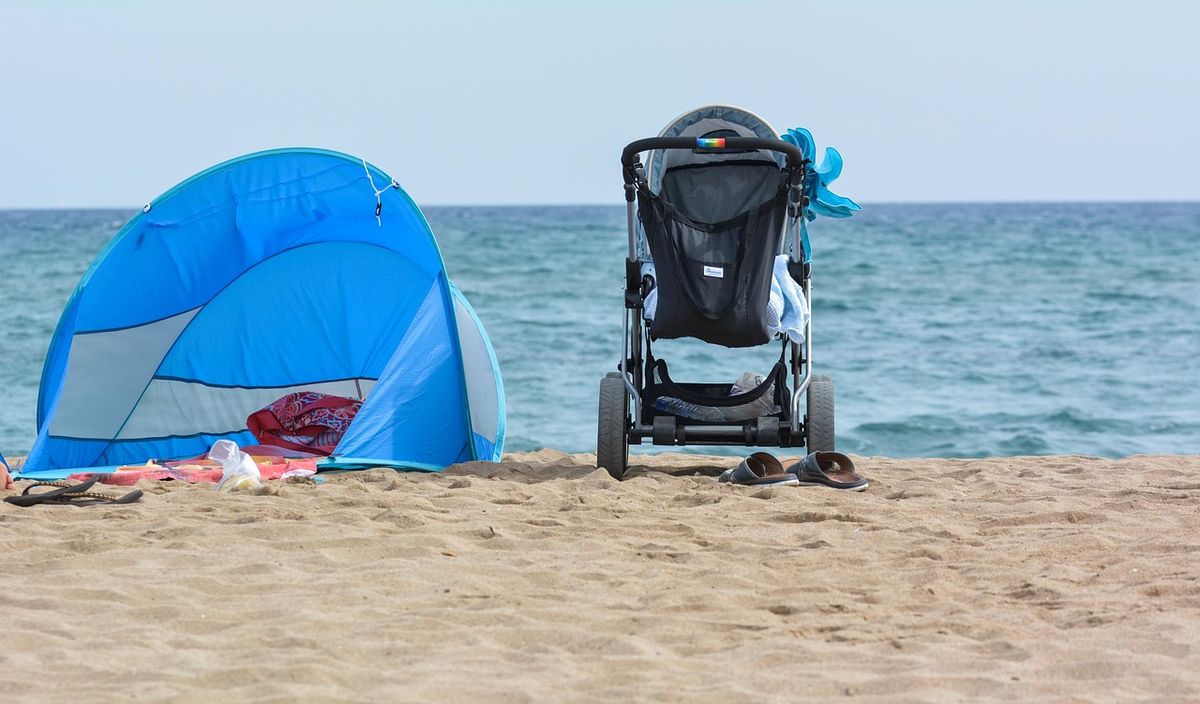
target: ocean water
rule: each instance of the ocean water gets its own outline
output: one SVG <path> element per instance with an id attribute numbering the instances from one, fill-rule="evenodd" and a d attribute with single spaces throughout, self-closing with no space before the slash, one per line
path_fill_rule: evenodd
<path id="1" fill-rule="evenodd" d="M 836 381 L 838 448 L 868 455 L 961 457 L 1072 453 L 1114 457 L 1138 453 L 1200 453 L 1200 204 L 1007 204 L 1003 205 L 869 205 L 851 220 L 814 223 L 814 365 Z M 424 210 L 440 242 L 450 275 L 472 301 L 493 339 L 507 386 L 509 450 L 554 447 L 574 452 L 594 450 L 598 380 L 619 361 L 625 209 L 614 207 L 432 207 Z M 0 211 L 0 376 L 5 402 L 0 407 L 0 451 L 12 456 L 27 452 L 35 435 L 34 409 L 42 361 L 60 311 L 87 265 L 133 210 Z M 776 346 L 734 351 L 690 341 L 664 341 L 655 345 L 655 354 L 669 361 L 674 379 L 730 382 L 746 370 L 765 372 L 778 354 Z"/>

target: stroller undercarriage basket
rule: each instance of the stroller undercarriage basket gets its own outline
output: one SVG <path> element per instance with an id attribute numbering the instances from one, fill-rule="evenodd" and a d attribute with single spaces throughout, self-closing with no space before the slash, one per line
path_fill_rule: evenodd
<path id="1" fill-rule="evenodd" d="M 673 415 L 684 423 L 736 424 L 767 416 L 788 420 L 790 394 L 786 384 L 786 369 L 783 362 L 778 362 L 766 377 L 758 377 L 756 386 L 744 390 L 732 384 L 677 383 L 670 380 L 665 360 L 656 360 L 652 366 L 651 380 L 644 392 L 644 421 L 652 425 L 654 415 L 661 414 Z"/>

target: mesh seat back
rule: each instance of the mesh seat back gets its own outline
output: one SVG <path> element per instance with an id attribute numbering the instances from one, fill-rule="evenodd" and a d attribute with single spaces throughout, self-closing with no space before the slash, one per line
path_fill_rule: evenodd
<path id="1" fill-rule="evenodd" d="M 674 171 L 664 176 L 664 196 L 658 196 L 643 188 L 639 193 L 639 214 L 657 270 L 658 306 L 649 331 L 654 338 L 692 337 L 729 347 L 758 346 L 770 340 L 766 317 L 774 258 L 779 249 L 786 212 L 786 193 L 778 167 L 769 163 L 770 174 L 758 165 L 748 168 L 739 164 L 712 164 L 693 169 L 686 179 L 673 179 Z M 743 204 L 774 188 L 766 197 L 744 209 Z M 736 175 L 721 183 L 724 168 Z"/>

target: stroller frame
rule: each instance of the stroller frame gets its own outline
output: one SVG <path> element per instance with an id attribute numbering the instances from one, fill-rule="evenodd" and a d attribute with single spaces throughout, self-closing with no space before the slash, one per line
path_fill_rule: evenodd
<path id="1" fill-rule="evenodd" d="M 651 340 L 649 326 L 644 324 L 641 265 L 645 262 L 639 254 L 636 205 L 638 190 L 646 186 L 646 175 L 639 154 L 653 150 L 683 149 L 709 152 L 767 150 L 784 154 L 787 179 L 787 213 L 780 242 L 791 242 L 788 270 L 811 302 L 811 267 L 805 256 L 802 228 L 808 197 L 804 191 L 810 163 L 796 146 L 781 140 L 746 137 L 712 139 L 689 137 L 659 137 L 636 140 L 625 147 L 621 157 L 627 213 L 628 247 L 624 296 L 622 357 L 617 371 L 608 373 L 601 383 L 599 403 L 597 464 L 620 480 L 628 467 L 628 445 L 650 441 L 656 445 L 732 445 L 782 447 L 807 446 L 810 452 L 834 450 L 833 384 L 828 376 L 813 374 L 811 318 L 805 324 L 803 345 L 782 338 L 782 356 L 788 360 L 789 402 L 780 415 L 764 416 L 737 423 L 693 421 L 647 406 L 642 392 L 646 387 L 643 346 L 648 354 Z M 801 396 L 806 398 L 805 413 L 801 414 Z"/>

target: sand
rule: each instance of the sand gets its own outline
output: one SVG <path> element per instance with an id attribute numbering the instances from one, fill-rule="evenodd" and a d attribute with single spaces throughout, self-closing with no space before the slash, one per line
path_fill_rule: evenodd
<path id="1" fill-rule="evenodd" d="M 273 483 L 256 494 L 218 495 L 210 487 L 145 482 L 146 498 L 134 507 L 0 507 L 0 674 L 4 701 L 470 702 L 760 701 L 1200 701 L 1200 457 L 1143 456 L 1116 461 L 1077 457 L 929 460 L 856 459 L 874 484 L 862 495 L 796 487 L 761 490 L 719 485 L 714 475 L 732 460 L 675 454 L 645 459 L 622 484 L 591 466 L 592 456 L 546 452 L 510 455 L 505 463 L 461 465 L 441 475 L 371 471 L 337 476 L 324 483 Z"/>

